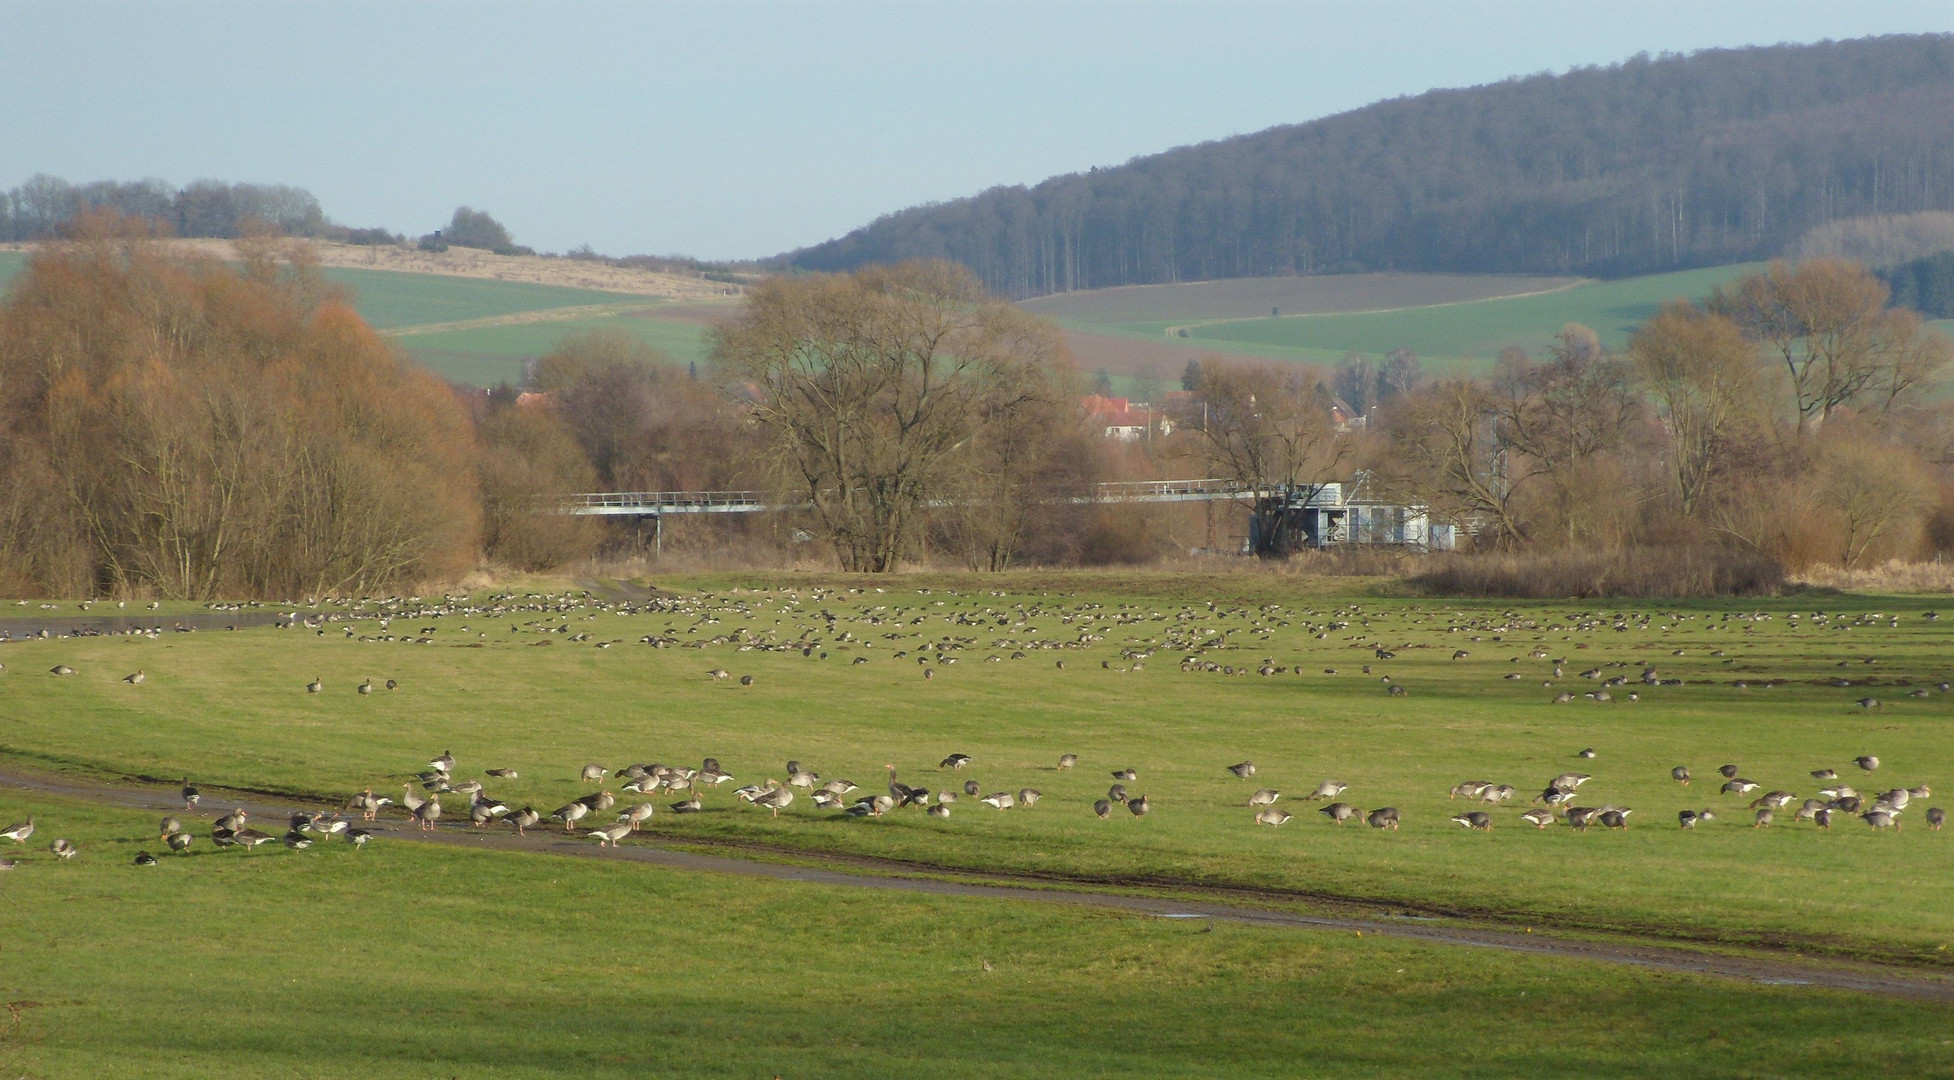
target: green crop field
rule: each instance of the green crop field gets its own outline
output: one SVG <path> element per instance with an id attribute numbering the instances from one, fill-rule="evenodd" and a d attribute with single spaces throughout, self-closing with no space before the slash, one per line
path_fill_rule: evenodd
<path id="1" fill-rule="evenodd" d="M 705 362 L 709 349 L 706 328 L 696 322 L 657 318 L 657 301 L 646 301 L 644 306 L 618 314 L 572 319 L 555 319 L 406 334 L 397 338 L 399 344 L 423 363 L 451 379 L 471 385 L 488 386 L 501 381 L 519 382 L 523 361 L 546 353 L 568 334 L 599 329 L 620 331 L 637 339 L 680 364 Z"/>
<path id="2" fill-rule="evenodd" d="M 1053 313 L 1070 330 L 1105 338 L 1325 365 L 1353 352 L 1376 357 L 1401 347 L 1416 353 L 1428 371 L 1439 374 L 1479 374 L 1508 345 L 1538 353 L 1569 322 L 1594 328 L 1608 347 L 1621 347 L 1635 328 L 1667 300 L 1679 297 L 1702 300 L 1714 288 L 1756 268 L 1752 263 L 1553 288 L 1551 278 L 1533 282 L 1549 290 L 1538 294 L 1480 299 L 1422 301 L 1416 293 L 1399 286 L 1382 290 L 1374 307 L 1402 306 L 1400 310 L 1269 315 L 1264 304 L 1255 318 L 1208 316 L 1202 311 L 1223 309 L 1231 294 L 1227 282 L 1203 305 L 1180 300 L 1169 286 L 1156 299 L 1158 309 L 1147 311 L 1145 291 L 1115 290 L 1126 295 L 1096 303 L 1088 292 L 1054 307 Z M 1477 281 L 1502 282 L 1506 278 L 1458 278 L 1460 290 Z M 1240 286 L 1260 298 L 1259 278 Z M 1392 284 L 1413 275 L 1384 275 L 1380 279 Z"/>
<path id="3" fill-rule="evenodd" d="M 183 607 L 154 614 L 163 634 L 35 639 L 0 645 L 0 772 L 164 780 L 336 801 L 367 786 L 394 795 L 443 750 L 505 802 L 550 811 L 594 790 L 580 766 L 719 761 L 736 779 L 701 791 L 702 813 L 670 813 L 671 792 L 635 797 L 610 776 L 601 788 L 659 806 L 636 843 L 884 859 L 1047 884 L 1235 894 L 1275 908 L 1344 902 L 1445 920 L 1859 959 L 1947 971 L 1954 910 L 1942 885 L 1954 835 L 1925 828 L 1926 807 L 1953 790 L 1952 644 L 1928 597 L 1822 596 L 1727 603 L 1482 603 L 1326 592 L 1309 582 L 1251 577 L 1014 574 L 860 579 L 756 575 L 674 580 L 640 599 L 599 601 L 577 591 L 260 608 L 316 624 L 168 633 Z M 683 1057 L 696 1075 L 856 1075 L 959 1058 L 1035 1075 L 1281 1073 L 1306 1060 L 1321 1075 L 1515 1075 L 1580 1064 L 1607 1075 L 1786 1075 L 1855 1064 L 1944 1070 L 1954 1063 L 1939 1006 L 1318 931 L 1185 923 L 1021 901 L 886 894 L 551 855 L 400 842 L 220 853 L 202 839 L 217 798 L 187 816 L 200 846 L 151 869 L 130 866 L 153 816 L 0 786 L 0 825 L 34 814 L 42 830 L 0 880 L 0 997 L 39 1002 L 0 1064 L 30 1075 L 360 1075 L 620 1073 Z M 939 792 L 1043 792 L 1036 804 L 998 811 L 965 794 L 940 819 L 911 807 L 861 819 L 815 806 L 807 788 L 775 819 L 729 789 L 786 777 L 787 760 L 873 795 L 897 778 Z M 1784 809 L 1770 828 L 1752 828 L 1751 799 L 1775 789 L 1816 798 L 1823 766 L 1865 794 L 1924 786 L 1893 831 L 1843 813 L 1828 832 Z M 1586 773 L 1576 803 L 1630 808 L 1627 830 L 1529 827 L 1520 817 L 1532 795 L 1563 772 Z M 1397 807 L 1401 829 L 1331 824 L 1308 796 L 1328 779 L 1360 810 Z M 1128 767 L 1152 811 L 1098 819 L 1091 806 Z M 191 1000 L 230 1002 L 237 1024 L 156 1024 Z M 1519 789 L 1506 805 L 1454 801 L 1451 786 L 1478 778 Z M 1265 785 L 1295 817 L 1277 829 L 1254 824 L 1247 795 Z M 1725 762 L 1760 786 L 1748 795 L 1718 793 Z M 15 632 L 61 610 L 0 607 Z M 63 865 L 44 849 L 54 835 L 76 839 L 83 854 Z M 1483 807 L 1495 828 L 1469 832 L 1448 819 Z M 1717 819 L 1683 832 L 1675 811 L 1708 807 Z"/>

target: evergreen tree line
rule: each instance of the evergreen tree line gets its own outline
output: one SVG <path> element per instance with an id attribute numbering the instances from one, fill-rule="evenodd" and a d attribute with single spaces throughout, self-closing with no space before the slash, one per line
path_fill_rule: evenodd
<path id="1" fill-rule="evenodd" d="M 1391 100 L 1332 117 L 1135 159 L 1129 163 L 896 212 L 838 239 L 781 256 L 779 264 L 822 272 L 924 257 L 960 261 L 996 292 L 1017 297 L 1091 288 L 1266 275 L 1404 271 L 1625 275 L 1777 256 L 1809 229 L 1846 218 L 1954 209 L 1954 35 L 1917 35 L 1668 55 Z"/>

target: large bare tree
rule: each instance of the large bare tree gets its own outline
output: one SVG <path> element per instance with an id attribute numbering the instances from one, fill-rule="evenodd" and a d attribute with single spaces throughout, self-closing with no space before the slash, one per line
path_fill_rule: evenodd
<path id="1" fill-rule="evenodd" d="M 1338 479 L 1351 450 L 1331 415 L 1332 400 L 1320 373 L 1313 368 L 1211 357 L 1203 360 L 1201 398 L 1205 408 L 1197 421 L 1208 469 L 1245 489 L 1260 554 L 1275 555 L 1287 552 L 1295 539 L 1286 535 L 1288 519 L 1281 493 L 1307 500 L 1326 483 Z"/>
<path id="2" fill-rule="evenodd" d="M 990 296 L 967 270 L 948 262 L 928 261 L 864 269 L 853 274 L 771 279 L 751 291 L 738 318 L 716 332 L 714 360 L 729 382 L 752 393 L 754 418 L 770 433 L 778 466 L 791 491 L 807 502 L 847 571 L 892 571 L 905 556 L 931 503 L 955 497 L 958 457 L 969 453 L 979 429 L 1047 398 L 1056 359 L 1064 354 L 1049 326 Z"/>
<path id="3" fill-rule="evenodd" d="M 1752 350 L 1738 326 L 1728 318 L 1701 310 L 1688 301 L 1678 300 L 1666 305 L 1632 337 L 1627 353 L 1640 381 L 1654 399 L 1669 434 L 1668 464 L 1681 513 L 1687 518 L 1697 511 L 1733 438 L 1757 404 L 1759 382 Z"/>

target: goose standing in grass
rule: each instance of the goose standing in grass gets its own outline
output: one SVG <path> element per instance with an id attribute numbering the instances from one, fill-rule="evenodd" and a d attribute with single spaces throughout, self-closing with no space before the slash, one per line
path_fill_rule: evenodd
<path id="1" fill-rule="evenodd" d="M 1395 831 L 1399 828 L 1400 820 L 1400 811 L 1394 807 L 1384 807 L 1372 811 L 1367 815 L 1366 820 L 1370 827 L 1380 829 L 1388 829 Z"/>
<path id="2" fill-rule="evenodd" d="M 438 795 L 429 797 L 420 807 L 415 809 L 413 816 L 418 826 L 423 830 L 433 830 L 441 815 L 441 808 Z"/>
<path id="3" fill-rule="evenodd" d="M 213 824 L 213 828 L 219 828 L 234 832 L 245 827 L 248 816 L 244 808 L 236 808 L 229 813 L 218 818 Z"/>
<path id="4" fill-rule="evenodd" d="M 1042 793 L 1037 789 L 1028 787 L 1019 790 L 1016 797 L 1019 805 L 1027 807 L 1035 805 L 1042 797 Z"/>
<path id="5" fill-rule="evenodd" d="M 485 774 L 491 778 L 506 779 L 516 779 L 519 775 L 516 769 L 510 768 L 494 768 L 485 770 Z"/>
<path id="6" fill-rule="evenodd" d="M 969 755 L 958 753 L 951 753 L 941 761 L 939 767 L 955 770 L 960 770 L 973 760 Z"/>
<path id="7" fill-rule="evenodd" d="M 793 803 L 795 797 L 791 787 L 779 786 L 752 800 L 754 805 L 764 807 L 770 810 L 773 817 L 777 819 L 781 810 Z"/>
<path id="8" fill-rule="evenodd" d="M 1355 806 L 1339 801 L 1320 808 L 1318 812 L 1323 814 L 1335 824 L 1340 826 L 1344 822 L 1361 816 L 1361 811 Z"/>
<path id="9" fill-rule="evenodd" d="M 1063 771 L 1072 769 L 1077 764 L 1078 758 L 1076 754 L 1068 753 L 1060 756 L 1056 769 Z"/>
<path id="10" fill-rule="evenodd" d="M 1718 772 L 1727 779 L 1731 779 L 1735 778 L 1740 770 L 1736 764 L 1726 764 L 1719 767 Z"/>
<path id="11" fill-rule="evenodd" d="M 159 824 L 159 841 L 166 840 L 169 836 L 181 832 L 181 822 L 173 816 L 165 816 Z"/>
<path id="12" fill-rule="evenodd" d="M 1721 792 L 1725 794 L 1733 794 L 1746 795 L 1751 791 L 1755 790 L 1759 785 L 1753 781 L 1742 778 L 1734 778 L 1722 785 Z"/>
<path id="13" fill-rule="evenodd" d="M 347 832 L 347 840 L 354 845 L 356 852 L 362 849 L 371 838 L 372 834 L 368 830 L 360 829 L 352 829 Z"/>
<path id="14" fill-rule="evenodd" d="M 171 851 L 186 855 L 192 843 L 193 838 L 189 833 L 177 832 L 167 836 L 164 840 Z"/>
<path id="15" fill-rule="evenodd" d="M 1128 801 L 1127 806 L 1131 814 L 1136 818 L 1146 816 L 1151 810 L 1150 796 L 1145 794 L 1138 798 Z"/>
<path id="16" fill-rule="evenodd" d="M 985 804 L 999 810 L 1007 810 L 1012 808 L 1017 802 L 1009 792 L 997 792 L 983 797 L 980 801 Z"/>
<path id="17" fill-rule="evenodd" d="M 1272 807 L 1268 807 L 1257 813 L 1254 819 L 1257 824 L 1272 826 L 1279 826 L 1290 820 L 1292 815 L 1285 811 Z"/>
<path id="18" fill-rule="evenodd" d="M 599 782 L 609 770 L 597 763 L 589 763 L 581 768 L 580 779 L 585 782 Z"/>
<path id="19" fill-rule="evenodd" d="M 256 829 L 247 828 L 235 831 L 230 838 L 232 842 L 245 848 L 247 853 L 251 853 L 257 846 L 274 841 L 276 837 Z"/>
<path id="20" fill-rule="evenodd" d="M 369 696 L 373 691 L 373 684 L 371 678 L 367 677 L 356 689 L 357 694 L 361 696 Z"/>
<path id="21" fill-rule="evenodd" d="M 1625 809 L 1608 808 L 1601 811 L 1595 818 L 1604 828 L 1620 830 L 1625 830 L 1628 816 L 1632 811 Z"/>
<path id="22" fill-rule="evenodd" d="M 1473 830 L 1490 831 L 1493 827 L 1493 821 L 1490 815 L 1482 811 L 1472 811 L 1453 816 L 1450 820 L 1462 826 Z"/>
<path id="23" fill-rule="evenodd" d="M 314 680 L 307 684 L 305 689 L 308 694 L 320 694 L 323 690 L 323 680 L 316 676 Z"/>
<path id="24" fill-rule="evenodd" d="M 444 773 L 451 773 L 455 770 L 456 760 L 450 751 L 444 751 L 442 755 L 432 759 L 428 763 L 428 768 Z"/>
<path id="25" fill-rule="evenodd" d="M 1690 779 L 1690 772 L 1687 767 L 1679 765 L 1671 769 L 1671 776 L 1673 780 L 1683 786 L 1688 786 Z"/>
<path id="26" fill-rule="evenodd" d="M 139 685 L 146 680 L 146 672 L 142 669 L 123 677 L 121 681 L 133 685 Z"/>
<path id="27" fill-rule="evenodd" d="M 941 819 L 948 819 L 951 815 L 951 808 L 940 803 L 936 805 L 928 807 L 926 811 L 929 816 Z"/>
<path id="28" fill-rule="evenodd" d="M 1348 789 L 1347 785 L 1339 781 L 1333 780 L 1327 780 L 1322 782 L 1308 798 L 1312 801 L 1320 799 L 1334 799 Z"/>
<path id="29" fill-rule="evenodd" d="M 1111 775 L 1114 780 L 1130 782 L 1137 781 L 1137 771 L 1129 767 L 1121 770 L 1114 771 Z"/>
<path id="30" fill-rule="evenodd" d="M 1270 806 L 1280 798 L 1280 792 L 1274 789 L 1262 788 L 1249 796 L 1247 805 L 1251 807 Z"/>
<path id="31" fill-rule="evenodd" d="M 184 810 L 193 810 L 199 802 L 201 797 L 200 793 L 196 787 L 190 785 L 186 782 L 181 789 L 180 795 L 184 801 Z"/>
<path id="32" fill-rule="evenodd" d="M 1245 761 L 1226 767 L 1228 771 L 1240 779 L 1247 779 L 1253 777 L 1256 773 L 1256 769 L 1252 761 Z"/>
<path id="33" fill-rule="evenodd" d="M 308 848 L 312 845 L 313 841 L 301 831 L 294 829 L 286 833 L 282 839 L 285 846 L 293 850 L 303 850 Z"/>
<path id="34" fill-rule="evenodd" d="M 671 809 L 676 813 L 694 813 L 701 812 L 703 808 L 702 802 L 695 790 L 688 799 L 670 804 Z"/>
<path id="35" fill-rule="evenodd" d="M 573 826 L 591 812 L 590 805 L 580 800 L 569 803 L 552 813 L 551 817 L 562 822 L 566 833 L 573 831 Z"/>
<path id="36" fill-rule="evenodd" d="M 1094 812 L 1099 819 L 1104 820 L 1109 818 L 1113 804 L 1109 799 L 1102 798 L 1094 801 Z"/>
<path id="37" fill-rule="evenodd" d="M 415 814 L 425 800 L 413 792 L 411 784 L 403 784 L 403 798 L 399 804 L 411 815 Z"/>
<path id="38" fill-rule="evenodd" d="M 76 674 L 76 670 L 69 666 L 64 664 L 58 664 L 50 669 L 51 674 L 58 676 L 71 676 Z"/>
<path id="39" fill-rule="evenodd" d="M 1854 763 L 1863 770 L 1867 772 L 1871 772 L 1879 768 L 1880 762 L 1876 756 L 1870 755 L 1863 755 L 1854 759 Z"/>
<path id="40" fill-rule="evenodd" d="M 32 835 L 35 830 L 34 818 L 30 816 L 25 822 L 15 824 L 4 831 L 0 831 L 0 838 L 4 838 L 23 845 Z"/>
<path id="41" fill-rule="evenodd" d="M 1533 825 L 1538 829 L 1546 829 L 1558 818 L 1548 809 L 1533 809 L 1521 815 L 1522 819 Z"/>
<path id="42" fill-rule="evenodd" d="M 1124 803 L 1130 797 L 1125 785 L 1116 783 L 1109 787 L 1107 797 L 1117 803 Z"/>
<path id="43" fill-rule="evenodd" d="M 617 820 L 630 826 L 631 830 L 635 831 L 641 828 L 643 823 L 654 815 L 655 807 L 650 803 L 640 803 L 627 808 L 623 813 L 619 815 Z"/>
<path id="44" fill-rule="evenodd" d="M 1898 811 L 1874 810 L 1864 813 L 1860 815 L 1868 826 L 1876 830 L 1890 827 L 1898 830 L 1900 826 Z"/>
<path id="45" fill-rule="evenodd" d="M 58 838 L 50 843 L 49 850 L 57 857 L 65 861 L 73 858 L 79 851 L 78 847 L 70 840 L 66 838 Z"/>
<path id="46" fill-rule="evenodd" d="M 1837 779 L 1837 773 L 1834 769 L 1828 768 L 1821 768 L 1810 772 L 1811 777 L 1816 780 L 1823 781 L 1828 781 Z"/>
<path id="47" fill-rule="evenodd" d="M 141 867 L 153 866 L 157 864 L 156 857 L 145 851 L 139 851 L 134 858 L 134 865 Z"/>

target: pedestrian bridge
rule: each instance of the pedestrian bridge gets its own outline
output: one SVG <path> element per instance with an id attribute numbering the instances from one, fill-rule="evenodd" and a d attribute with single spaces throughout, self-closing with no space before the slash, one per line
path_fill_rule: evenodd
<path id="1" fill-rule="evenodd" d="M 708 491 L 617 492 L 573 494 L 565 498 L 565 511 L 574 515 L 596 516 L 660 517 L 672 514 L 707 514 L 754 513 L 807 508 L 808 503 L 782 501 L 779 496 L 761 491 Z M 1060 497 L 1071 502 L 1156 503 L 1261 499 L 1274 493 L 1269 490 L 1246 487 L 1235 481 L 1213 478 L 1165 481 L 1111 482 L 1090 485 L 1078 494 Z"/>

